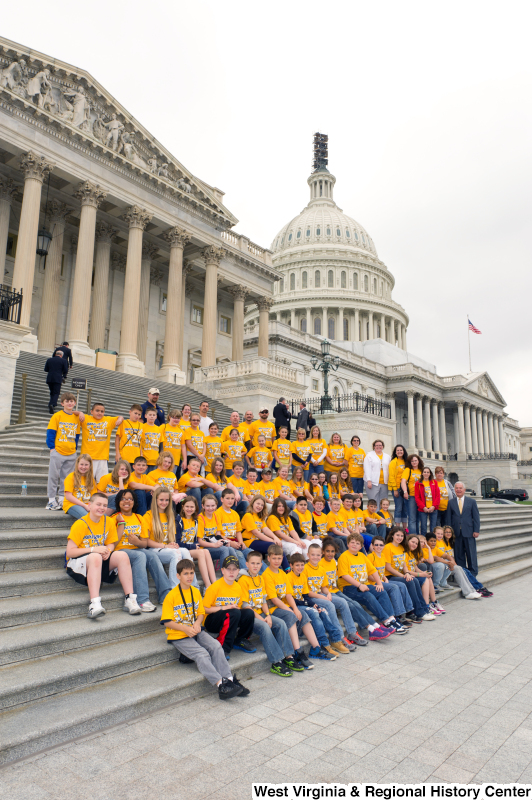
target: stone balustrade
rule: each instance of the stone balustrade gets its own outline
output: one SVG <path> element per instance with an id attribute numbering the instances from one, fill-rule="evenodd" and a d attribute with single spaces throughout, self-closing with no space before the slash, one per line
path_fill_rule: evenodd
<path id="1" fill-rule="evenodd" d="M 267 358 L 256 357 L 246 360 L 225 363 L 205 368 L 196 368 L 194 372 L 194 384 L 255 375 L 261 375 L 290 382 L 297 383 L 299 379 L 298 370 L 271 360 Z"/>

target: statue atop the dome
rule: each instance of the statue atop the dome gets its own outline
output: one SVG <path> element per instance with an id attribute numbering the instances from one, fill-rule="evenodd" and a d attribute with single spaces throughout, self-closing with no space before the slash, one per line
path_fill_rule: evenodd
<path id="1" fill-rule="evenodd" d="M 322 170 L 328 171 L 327 164 L 328 166 L 328 135 L 317 132 L 314 135 L 314 149 L 313 172 L 324 171 Z"/>

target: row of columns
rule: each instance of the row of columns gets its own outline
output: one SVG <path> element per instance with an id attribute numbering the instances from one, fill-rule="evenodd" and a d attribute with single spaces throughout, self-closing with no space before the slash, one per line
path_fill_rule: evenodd
<path id="1" fill-rule="evenodd" d="M 335 340 L 344 340 L 344 319 L 348 320 L 348 341 L 365 341 L 379 338 L 379 325 L 381 338 L 393 344 L 397 343 L 399 348 L 406 351 L 406 326 L 402 323 L 381 313 L 370 311 L 360 311 L 360 309 L 346 309 L 342 307 L 336 307 L 330 308 L 325 306 L 321 307 L 322 322 L 322 336 L 328 336 L 328 323 L 329 315 L 333 314 L 336 318 L 337 327 L 335 333 Z M 307 307 L 299 310 L 300 315 L 304 311 L 306 322 L 306 329 L 308 333 L 314 334 L 312 322 L 312 307 Z M 290 309 L 290 324 L 292 328 L 298 328 L 296 321 L 296 316 L 298 309 Z"/>
<path id="2" fill-rule="evenodd" d="M 459 454 L 499 454 L 504 451 L 505 445 L 503 417 L 460 400 L 458 399 L 454 413 L 455 445 Z M 446 434 L 445 403 L 417 394 L 411 390 L 407 390 L 408 449 L 412 451 L 416 449 L 443 453 L 447 452 Z M 416 415 L 414 411 L 414 400 L 416 405 Z"/>
<path id="3" fill-rule="evenodd" d="M 70 309 L 69 343 L 79 362 L 92 363 L 95 349 L 104 348 L 109 287 L 111 244 L 118 230 L 104 220 L 97 220 L 98 208 L 107 195 L 99 185 L 84 180 L 73 194 L 82 204 Z M 144 230 L 153 217 L 144 209 L 135 205 L 128 208 L 124 216 L 129 227 L 119 352 L 116 369 L 142 375 L 145 361 L 149 311 L 150 264 L 159 249 L 157 245 L 143 241 Z M 35 264 L 35 256 L 43 183 L 54 166 L 45 159 L 30 152 L 22 156 L 20 164 L 24 174 L 24 185 L 12 287 L 23 292 L 21 324 L 29 327 Z M 163 366 L 159 376 L 173 383 L 181 371 L 184 337 L 184 318 L 185 276 L 183 268 L 183 251 L 191 236 L 180 227 L 172 227 L 163 234 L 170 247 Z M 46 265 L 41 314 L 38 328 L 39 352 L 50 352 L 55 344 L 64 235 L 67 217 L 74 209 L 55 199 L 46 204 L 46 214 L 51 226 L 52 238 Z M 207 246 L 203 251 L 205 278 L 202 348 L 202 366 L 216 365 L 218 268 L 224 252 L 222 247 Z M 241 360 L 243 356 L 245 287 L 237 286 L 231 289 L 234 298 L 233 339 L 233 360 Z M 0 179 L 0 252 L 4 255 L 7 245 L 11 203 L 17 189 L 12 179 Z M 268 357 L 268 320 L 272 299 L 259 297 L 259 355 Z M 91 315 L 91 288 L 94 263 L 94 283 Z"/>

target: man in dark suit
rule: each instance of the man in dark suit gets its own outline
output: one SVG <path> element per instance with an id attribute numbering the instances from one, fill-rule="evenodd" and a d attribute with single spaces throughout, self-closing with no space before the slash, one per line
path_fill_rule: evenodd
<path id="1" fill-rule="evenodd" d="M 308 438 L 308 427 L 309 413 L 306 407 L 306 403 L 301 401 L 300 406 L 300 410 L 297 417 L 296 428 L 296 432 L 300 429 L 305 430 L 306 435 Z"/>
<path id="2" fill-rule="evenodd" d="M 276 430 L 278 436 L 280 427 L 285 425 L 288 429 L 288 440 L 290 437 L 290 426 L 291 412 L 289 411 L 288 404 L 285 398 L 281 397 L 273 410 L 274 421 Z"/>
<path id="3" fill-rule="evenodd" d="M 63 378 L 68 374 L 68 365 L 61 350 L 57 350 L 52 357 L 48 358 L 45 363 L 44 370 L 47 374 L 46 381 L 49 387 L 50 394 L 49 411 L 53 415 L 61 390 Z"/>
<path id="4" fill-rule="evenodd" d="M 461 482 L 457 482 L 454 486 L 456 497 L 449 500 L 450 524 L 454 531 L 455 535 L 454 553 L 456 564 L 463 568 L 467 568 L 474 575 L 478 575 L 478 568 L 476 542 L 480 531 L 480 519 L 478 507 L 475 499 L 465 495 L 465 485 Z"/>
<path id="5" fill-rule="evenodd" d="M 72 352 L 69 347 L 69 343 L 65 341 L 62 345 L 56 348 L 56 352 L 61 351 L 65 360 L 67 364 L 67 373 L 68 369 L 73 367 L 73 361 Z"/>

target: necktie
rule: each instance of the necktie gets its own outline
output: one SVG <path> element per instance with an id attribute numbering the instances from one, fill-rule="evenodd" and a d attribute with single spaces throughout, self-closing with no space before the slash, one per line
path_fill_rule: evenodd
<path id="1" fill-rule="evenodd" d="M 460 514 L 462 514 L 463 510 L 463 500 L 464 500 L 463 496 L 461 497 L 460 497 L 458 501 Z"/>

